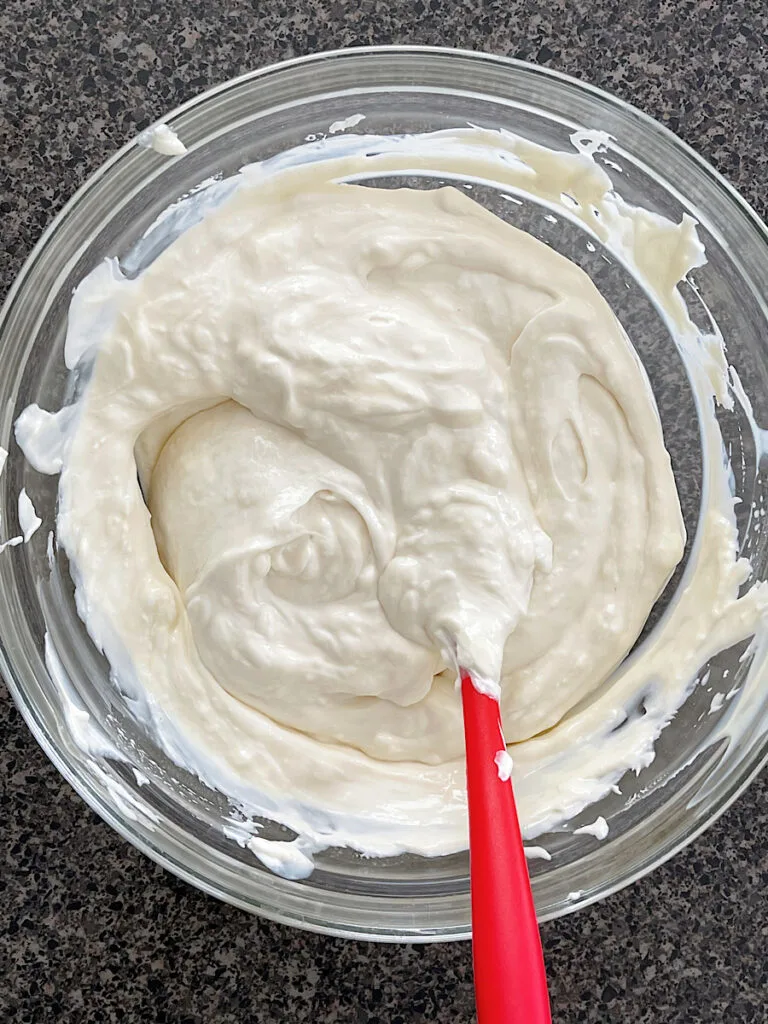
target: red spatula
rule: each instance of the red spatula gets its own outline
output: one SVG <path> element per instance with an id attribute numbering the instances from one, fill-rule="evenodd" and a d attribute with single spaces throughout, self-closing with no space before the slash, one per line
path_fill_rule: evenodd
<path id="1" fill-rule="evenodd" d="M 461 669 L 461 682 L 465 735 L 470 839 L 470 867 L 474 976 L 478 1024 L 551 1024 L 551 1019 L 542 949 L 511 781 L 501 781 L 495 755 L 505 750 L 498 701 L 476 690 L 468 673 Z"/>

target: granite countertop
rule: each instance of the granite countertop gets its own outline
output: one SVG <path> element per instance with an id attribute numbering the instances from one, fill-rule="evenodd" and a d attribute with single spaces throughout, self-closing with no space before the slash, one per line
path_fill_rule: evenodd
<path id="1" fill-rule="evenodd" d="M 718 0 L 640 0 L 634 5 L 605 0 L 365 0 L 350 6 L 334 0 L 219 1 L 189 0 L 6 0 L 0 11 L 0 208 L 2 228 L 0 288 L 4 294 L 38 236 L 66 199 L 108 155 L 151 121 L 204 88 L 263 64 L 314 50 L 373 43 L 418 43 L 464 47 L 528 59 L 581 77 L 634 103 L 669 126 L 722 171 L 766 218 L 768 108 L 768 8 L 762 0 L 723 4 Z M 0 688 L 0 804 L 3 808 L 0 950 L 0 1016 L 17 1024 L 144 1022 L 151 1024 L 239 1024 L 243 1022 L 465 1023 L 474 1018 L 469 944 L 398 947 L 346 942 L 289 930 L 220 904 L 171 876 L 130 847 L 95 816 L 56 773 L 28 733 L 4 688 Z M 653 875 L 590 909 L 542 928 L 556 1024 L 702 1024 L 722 1021 L 763 1024 L 768 1018 L 768 781 L 764 775 L 707 834 Z"/>

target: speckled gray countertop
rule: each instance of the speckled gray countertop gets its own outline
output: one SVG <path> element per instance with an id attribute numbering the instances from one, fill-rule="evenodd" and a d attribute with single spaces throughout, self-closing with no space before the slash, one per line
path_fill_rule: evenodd
<path id="1" fill-rule="evenodd" d="M 725 174 L 765 218 L 768 175 L 768 9 L 763 0 L 725 4 L 717 0 L 639 0 L 634 5 L 614 0 L 400 0 L 235 2 L 194 0 L 6 0 L 0 7 L 0 288 L 5 292 L 40 233 L 65 200 L 109 154 L 152 120 L 208 86 L 268 62 L 320 49 L 375 43 L 417 43 L 458 46 L 525 58 L 577 75 L 638 105 L 674 130 Z M 240 1024 L 250 1022 L 421 1024 L 428 1021 L 464 1024 L 474 1018 L 469 945 L 388 947 L 346 942 L 301 933 L 250 917 L 190 889 L 128 846 L 87 808 L 55 771 L 32 740 L 4 689 L 0 688 L 0 813 L 3 864 L 0 873 L 0 1018 L 19 1024 L 142 1022 L 146 1024 Z M 652 876 L 588 910 L 543 928 L 556 1024 L 706 1024 L 768 1021 L 768 782 L 764 775 L 704 837 Z"/>

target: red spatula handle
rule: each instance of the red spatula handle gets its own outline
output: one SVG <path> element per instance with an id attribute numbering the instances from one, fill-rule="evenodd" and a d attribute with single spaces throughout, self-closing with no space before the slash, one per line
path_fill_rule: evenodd
<path id="1" fill-rule="evenodd" d="M 494 755 L 504 749 L 498 701 L 476 691 L 467 673 L 462 673 L 462 693 L 465 732 L 470 839 L 470 868 L 474 971 L 478 1024 L 551 1024 L 548 995 L 541 943 L 511 782 L 500 780 Z"/>

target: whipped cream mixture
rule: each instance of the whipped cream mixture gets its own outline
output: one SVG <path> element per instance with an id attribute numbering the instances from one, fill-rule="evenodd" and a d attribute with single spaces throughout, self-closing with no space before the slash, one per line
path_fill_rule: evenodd
<path id="1" fill-rule="evenodd" d="M 372 854 L 453 852 L 466 846 L 463 738 L 454 667 L 465 665 L 480 688 L 500 696 L 506 737 L 516 748 L 496 755 L 500 778 L 513 774 L 526 836 L 563 822 L 611 789 L 626 769 L 650 763 L 655 739 L 681 703 L 705 657 L 752 631 L 766 603 L 760 586 L 736 599 L 749 567 L 738 559 L 720 459 L 709 465 L 698 545 L 677 600 L 641 650 L 619 668 L 683 552 L 685 537 L 675 483 L 651 389 L 631 342 L 590 278 L 564 256 L 495 216 L 456 188 L 380 189 L 337 181 L 377 170 L 460 168 L 558 204 L 621 257 L 646 283 L 684 354 L 703 409 L 705 440 L 716 449 L 719 437 L 710 398 L 723 358 L 688 322 L 676 283 L 704 258 L 691 221 L 677 225 L 624 205 L 592 157 L 600 136 L 575 136 L 576 154 L 557 154 L 498 133 L 471 130 L 363 145 L 338 137 L 330 150 L 250 168 L 198 212 L 135 280 L 108 261 L 85 280 L 72 301 L 66 363 L 88 380 L 79 402 L 53 417 L 32 406 L 17 423 L 17 436 L 34 466 L 61 474 L 57 535 L 73 566 L 79 612 L 120 682 L 142 695 L 147 721 L 172 757 L 249 809 L 297 830 L 299 847 L 252 838 L 248 844 L 264 862 L 298 876 L 312 868 L 305 851 L 341 844 Z M 603 839 L 608 825 L 600 818 L 582 831 Z M 627 719 L 640 692 L 646 693 L 643 714 Z"/>

